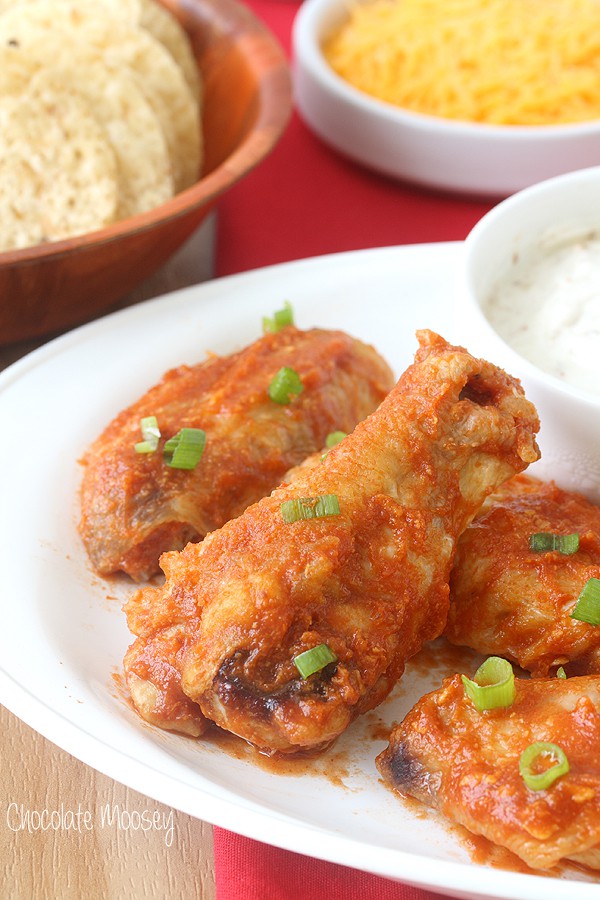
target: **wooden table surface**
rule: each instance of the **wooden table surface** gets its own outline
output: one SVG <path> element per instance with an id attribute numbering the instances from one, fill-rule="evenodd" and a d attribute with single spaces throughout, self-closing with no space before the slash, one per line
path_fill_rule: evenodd
<path id="1" fill-rule="evenodd" d="M 211 827 L 199 820 L 162 805 L 91 769 L 32 730 L 4 707 L 0 706 L 0 900 L 128 900 L 138 898 L 197 898 L 213 900 L 215 892 Z M 202 281 L 212 276 L 215 222 L 211 217 L 162 270 L 120 303 L 124 306 Z M 35 342 L 0 348 L 0 370 L 44 342 Z M 158 823 L 156 827 L 135 830 L 130 824 L 147 811 L 146 820 Z M 50 822 L 66 826 L 42 829 L 41 824 Z M 64 817 L 79 810 L 83 814 L 77 819 Z"/>

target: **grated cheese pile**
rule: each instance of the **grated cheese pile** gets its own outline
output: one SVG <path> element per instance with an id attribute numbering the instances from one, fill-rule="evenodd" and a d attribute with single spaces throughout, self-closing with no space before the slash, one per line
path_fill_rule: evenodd
<path id="1" fill-rule="evenodd" d="M 414 111 L 452 119 L 499 124 L 538 125 L 585 121 L 600 118 L 600 0 L 378 0 L 350 5 L 348 22 L 324 45 L 324 53 L 332 68 L 354 87 L 381 100 Z"/>

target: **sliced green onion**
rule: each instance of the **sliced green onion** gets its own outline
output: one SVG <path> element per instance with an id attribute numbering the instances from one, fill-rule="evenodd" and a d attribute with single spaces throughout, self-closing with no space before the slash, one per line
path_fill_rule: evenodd
<path id="1" fill-rule="evenodd" d="M 275 311 L 272 317 L 263 317 L 262 321 L 263 333 L 276 333 L 286 326 L 294 324 L 294 318 L 292 305 L 289 301 L 285 301 L 283 309 Z"/>
<path id="2" fill-rule="evenodd" d="M 561 666 L 557 669 L 556 673 L 556 677 L 560 679 L 567 679 L 567 675 L 563 666 Z"/>
<path id="3" fill-rule="evenodd" d="M 545 532 L 530 535 L 529 546 L 530 550 L 537 552 L 557 551 L 564 555 L 573 555 L 579 548 L 579 534 L 575 533 L 566 535 L 560 535 Z"/>
<path id="4" fill-rule="evenodd" d="M 281 515 L 286 525 L 300 520 L 318 518 L 329 516 L 340 515 L 339 501 L 337 495 L 332 494 L 330 495 L 323 495 L 313 498 L 301 498 L 285 501 L 281 504 L 280 509 Z"/>
<path id="5" fill-rule="evenodd" d="M 340 431 L 334 431 L 327 435 L 325 443 L 326 448 L 331 449 L 343 440 L 347 436 L 346 432 Z"/>
<path id="6" fill-rule="evenodd" d="M 579 596 L 576 604 L 570 616 L 575 619 L 596 626 L 600 625 L 600 579 L 591 577 L 584 586 Z"/>
<path id="7" fill-rule="evenodd" d="M 477 669 L 473 681 L 463 674 L 461 677 L 467 694 L 479 712 L 499 708 L 511 707 L 516 694 L 514 674 L 511 664 L 507 661 L 499 657 L 491 656 Z"/>
<path id="8" fill-rule="evenodd" d="M 290 403 L 293 395 L 299 395 L 304 390 L 303 385 L 299 375 L 293 368 L 287 367 L 282 367 L 273 378 L 269 386 L 268 391 L 269 397 L 275 402 L 282 405 Z"/>
<path id="9" fill-rule="evenodd" d="M 164 450 L 166 464 L 173 468 L 190 470 L 195 468 L 203 454 L 206 442 L 206 433 L 200 428 L 182 428 L 177 434 L 165 443 Z"/>
<path id="10" fill-rule="evenodd" d="M 572 555 L 578 551 L 580 542 L 579 534 L 575 533 L 571 534 L 558 536 L 556 549 L 563 555 Z"/>
<path id="11" fill-rule="evenodd" d="M 134 445 L 135 452 L 145 454 L 155 452 L 157 448 L 161 436 L 156 417 L 154 416 L 149 416 L 141 418 L 140 427 L 144 439 Z"/>
<path id="12" fill-rule="evenodd" d="M 569 771 L 569 762 L 564 752 L 558 745 L 548 742 L 535 742 L 526 748 L 521 755 L 519 762 L 519 771 L 527 787 L 535 791 L 546 789 L 560 777 Z M 532 767 L 542 758 L 549 757 L 554 761 L 554 765 L 540 772 L 535 772 Z"/>
<path id="13" fill-rule="evenodd" d="M 323 643 L 322 644 L 303 652 L 294 658 L 293 661 L 304 680 L 311 675 L 321 670 L 331 663 L 337 661 L 337 657 L 327 644 Z"/>
<path id="14" fill-rule="evenodd" d="M 335 431 L 327 435 L 325 443 L 326 450 L 321 457 L 321 462 L 325 459 L 330 449 L 331 449 L 343 440 L 347 436 L 346 432 L 340 431 Z"/>

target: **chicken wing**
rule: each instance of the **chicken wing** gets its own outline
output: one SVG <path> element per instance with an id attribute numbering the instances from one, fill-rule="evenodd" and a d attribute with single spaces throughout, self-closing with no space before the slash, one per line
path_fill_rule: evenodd
<path id="1" fill-rule="evenodd" d="M 126 605 L 130 630 L 139 636 L 129 652 L 124 665 L 134 701 L 144 718 L 163 716 L 166 727 L 179 728 L 169 709 L 166 682 L 148 684 L 150 669 L 138 665 L 150 653 L 161 654 L 161 640 L 176 624 L 184 629 L 183 647 L 174 655 L 165 647 L 164 668 L 197 708 L 191 727 L 200 731 L 202 715 L 268 752 L 291 752 L 328 745 L 360 714 L 381 703 L 403 671 L 406 659 L 443 630 L 448 608 L 448 578 L 456 541 L 490 490 L 537 458 L 537 416 L 515 379 L 430 332 L 419 332 L 420 346 L 416 359 L 378 409 L 318 463 L 299 470 L 294 478 L 200 543 L 161 557 L 165 587 L 141 589 Z M 313 509 L 322 497 L 336 498 L 340 512 L 285 522 L 282 504 L 303 498 L 302 510 Z M 305 677 L 300 674 L 298 656 L 323 645 L 330 662 Z"/>
<path id="2" fill-rule="evenodd" d="M 516 679 L 516 697 L 511 707 L 478 712 L 466 694 L 460 674 L 445 680 L 440 688 L 422 698 L 392 733 L 389 745 L 377 758 L 377 765 L 386 783 L 401 794 L 414 797 L 477 834 L 511 850 L 533 868 L 549 868 L 566 858 L 600 869 L 600 679 L 590 676 L 565 679 Z M 522 753 L 536 742 L 552 743 L 565 753 L 570 770 L 544 789 L 529 788 L 518 767 Z M 538 761 L 530 763 L 534 775 L 550 767 L 553 755 L 540 754 Z"/>
<path id="3" fill-rule="evenodd" d="M 373 411 L 393 385 L 392 371 L 373 348 L 338 331 L 317 330 L 301 331 L 290 325 L 277 333 L 267 334 L 246 349 L 227 357 L 214 357 L 194 367 L 183 366 L 167 373 L 161 382 L 119 415 L 107 428 L 87 453 L 82 487 L 80 532 L 94 569 L 105 575 L 122 569 L 136 580 L 146 579 L 157 571 L 161 552 L 182 547 L 190 540 L 198 541 L 276 487 L 287 470 L 324 445 L 327 434 L 335 430 L 351 431 L 357 422 Z M 206 446 L 200 463 L 192 472 L 168 467 L 163 460 L 164 443 L 185 427 L 205 430 Z M 283 366 L 296 370 L 304 388 L 286 404 L 275 402 L 267 395 L 270 382 Z M 155 453 L 137 454 L 134 446 L 141 440 L 140 421 L 145 416 L 156 416 L 162 437 Z"/>
<path id="4" fill-rule="evenodd" d="M 460 539 L 450 582 L 452 599 L 445 636 L 453 643 L 467 646 L 486 655 L 505 656 L 536 675 L 547 675 L 554 666 L 573 664 L 572 671 L 578 674 L 600 672 L 600 628 L 575 619 L 570 615 L 585 584 L 591 578 L 600 578 L 600 509 L 581 496 L 525 476 L 518 476 L 507 483 L 487 501 L 482 511 Z M 541 552 L 529 549 L 530 536 L 538 533 L 562 535 L 579 534 L 579 549 L 570 556 L 556 550 Z"/>

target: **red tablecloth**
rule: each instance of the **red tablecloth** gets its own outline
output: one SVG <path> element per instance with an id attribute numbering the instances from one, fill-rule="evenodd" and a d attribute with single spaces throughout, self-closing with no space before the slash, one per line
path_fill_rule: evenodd
<path id="1" fill-rule="evenodd" d="M 313 135 L 295 112 L 286 132 L 272 154 L 219 202 L 215 274 L 224 275 L 285 261 L 334 252 L 377 246 L 464 239 L 477 220 L 493 205 L 493 201 L 454 196 L 429 191 L 377 175 L 336 154 Z M 433 900 L 436 895 L 353 870 L 279 850 L 217 828 L 215 832 L 215 858 L 218 900 L 345 900 Z M 299 4 L 293 0 L 246 0 L 246 4 L 267 24 L 289 54 L 292 22 Z"/>
<path id="2" fill-rule="evenodd" d="M 493 205 L 493 201 L 438 193 L 386 178 L 361 167 L 331 150 L 308 130 L 295 112 L 285 134 L 270 156 L 229 192 L 219 203 L 216 273 L 222 275 L 298 258 L 369 247 L 435 241 L 462 240 L 480 217 Z M 299 4 L 290 0 L 246 0 L 246 4 L 267 24 L 289 54 L 291 25 Z"/>
<path id="3" fill-rule="evenodd" d="M 278 849 L 215 827 L 215 853 L 217 900 L 444 900 L 443 896 L 362 872 Z"/>

